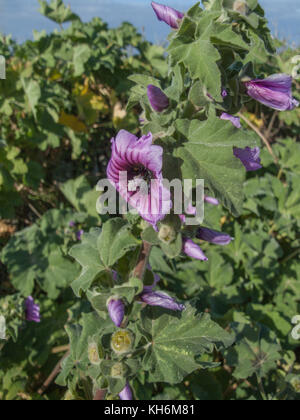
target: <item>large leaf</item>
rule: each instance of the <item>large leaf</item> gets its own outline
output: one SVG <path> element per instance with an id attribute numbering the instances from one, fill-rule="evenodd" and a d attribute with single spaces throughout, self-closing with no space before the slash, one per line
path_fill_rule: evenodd
<path id="1" fill-rule="evenodd" d="M 276 368 L 276 362 L 281 358 L 280 353 L 281 347 L 276 336 L 276 334 L 263 325 L 258 324 L 253 326 L 245 324 L 234 324 L 232 327 L 237 336 L 235 347 L 227 351 L 227 363 L 231 366 L 235 367 L 234 376 L 238 379 L 245 379 L 250 377 L 254 374 L 257 374 L 261 378 L 266 376 L 271 370 Z"/>
<path id="2" fill-rule="evenodd" d="M 83 235 L 81 244 L 75 245 L 70 251 L 70 255 L 78 261 L 82 267 L 81 275 L 73 282 L 72 286 L 75 294 L 79 296 L 82 291 L 86 292 L 96 278 L 104 271 L 110 268 L 129 251 L 137 247 L 139 243 L 130 232 L 129 226 L 125 220 L 117 218 L 112 219 L 105 223 L 102 230 L 96 228 Z"/>
<path id="3" fill-rule="evenodd" d="M 170 45 L 169 49 L 171 60 L 174 66 L 178 63 L 183 63 L 189 71 L 192 78 L 200 80 L 207 91 L 212 97 L 219 101 L 222 101 L 221 92 L 222 88 L 221 83 L 221 73 L 216 63 L 221 57 L 216 48 L 209 41 L 200 39 L 188 44 L 184 44 L 180 41 L 175 41 Z"/>
<path id="4" fill-rule="evenodd" d="M 194 357 L 207 353 L 212 353 L 215 347 L 220 348 L 224 348 L 232 345 L 233 341 L 232 336 L 211 320 L 210 316 L 206 314 L 196 315 L 196 311 L 189 306 L 181 315 L 164 313 L 160 308 L 148 308 L 143 311 L 143 326 L 145 330 L 149 335 L 150 340 L 144 360 L 144 367 L 151 372 L 151 380 L 155 382 L 167 382 L 173 384 L 181 382 L 185 376 L 200 368 L 206 368 L 205 364 L 196 361 Z"/>
<path id="5" fill-rule="evenodd" d="M 235 215 L 240 214 L 242 210 L 243 198 L 243 184 L 245 177 L 245 169 L 241 163 L 233 154 L 233 147 L 244 147 L 256 144 L 256 137 L 250 132 L 237 129 L 230 122 L 221 120 L 210 114 L 209 120 L 202 122 L 195 120 L 181 120 L 177 121 L 177 128 L 188 141 L 176 151 L 177 156 L 183 160 L 182 170 L 182 174 L 185 179 L 204 179 L 205 185 L 211 189 L 220 201 Z"/>

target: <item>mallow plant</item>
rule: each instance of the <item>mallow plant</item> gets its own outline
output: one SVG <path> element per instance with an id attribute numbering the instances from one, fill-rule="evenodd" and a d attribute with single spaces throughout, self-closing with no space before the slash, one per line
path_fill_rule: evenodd
<path id="1" fill-rule="evenodd" d="M 66 326 L 70 341 L 70 352 L 63 362 L 57 384 L 68 387 L 67 399 L 118 399 L 125 400 L 151 398 L 151 392 L 163 383 L 170 385 L 181 384 L 187 376 L 202 369 L 213 369 L 225 362 L 226 350 L 235 344 L 236 336 L 230 325 L 220 325 L 207 313 L 199 313 L 197 300 L 179 300 L 172 292 L 172 287 L 161 280 L 158 266 L 163 271 L 170 265 L 176 272 L 176 263 L 196 259 L 199 265 L 206 264 L 208 259 L 200 244 L 207 242 L 214 246 L 227 246 L 234 238 L 210 225 L 209 214 L 214 206 L 223 206 L 234 216 L 240 216 L 243 204 L 243 186 L 247 172 L 261 170 L 259 138 L 254 132 L 244 129 L 237 115 L 248 101 L 256 101 L 275 110 L 290 110 L 299 105 L 291 93 L 292 77 L 285 74 L 257 74 L 253 61 L 258 52 L 275 53 L 274 47 L 263 11 L 257 1 L 206 0 L 202 9 L 199 2 L 185 13 L 154 2 L 152 7 L 158 19 L 171 27 L 166 59 L 169 65 L 168 77 L 162 80 L 134 73 L 130 78 L 133 83 L 128 108 L 140 113 L 140 136 L 121 130 L 111 141 L 111 156 L 107 169 L 108 192 L 102 189 L 97 208 L 102 213 L 110 209 L 101 228 L 94 228 L 80 235 L 80 242 L 71 248 L 70 254 L 82 267 L 81 275 L 72 283 L 73 292 L 84 302 L 89 301 L 79 323 Z M 204 207 L 204 216 L 199 218 L 198 208 Z M 123 211 L 126 203 L 131 211 Z M 39 318 L 36 310 L 33 318 Z"/>

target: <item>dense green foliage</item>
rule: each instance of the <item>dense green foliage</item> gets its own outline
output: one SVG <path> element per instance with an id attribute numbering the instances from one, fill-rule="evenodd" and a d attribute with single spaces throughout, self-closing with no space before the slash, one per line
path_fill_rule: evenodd
<path id="1" fill-rule="evenodd" d="M 148 43 L 127 23 L 112 31 L 98 18 L 85 24 L 59 1 L 41 3 L 41 12 L 59 24 L 71 22 L 70 26 L 50 34 L 36 32 L 34 40 L 18 45 L 8 37 L 1 37 L 0 52 L 7 59 L 7 79 L 0 81 L 0 242 L 2 246 L 0 283 L 0 399 L 93 399 L 96 390 L 107 389 L 107 397 L 114 400 L 129 380 L 136 399 L 216 400 L 227 399 L 300 399 L 300 341 L 292 337 L 293 318 L 300 313 L 300 186 L 299 110 L 279 113 L 251 101 L 239 88 L 236 78 L 285 72 L 294 76 L 295 86 L 300 89 L 296 58 L 300 51 L 272 41 L 262 10 L 255 0 L 249 0 L 246 12 L 235 7 L 232 0 L 209 0 L 204 11 L 197 5 L 187 13 L 178 31 L 172 32 L 169 39 L 169 71 L 164 49 Z M 176 237 L 171 244 L 161 241 L 155 231 L 135 216 L 117 217 L 99 216 L 96 211 L 97 192 L 92 187 L 105 173 L 110 153 L 110 139 L 122 127 L 136 134 L 151 132 L 165 151 L 164 174 L 167 178 L 204 178 L 208 193 L 217 197 L 223 205 L 216 207 L 206 205 L 204 226 L 230 233 L 235 239 L 228 247 L 201 244 L 209 260 L 207 264 L 182 256 L 182 230 L 176 227 Z M 142 280 L 133 275 L 143 239 L 153 244 L 149 262 L 153 271 L 161 277 L 160 288 L 187 306 L 181 314 L 156 307 L 144 307 L 136 300 L 144 288 Z M 271 143 L 271 152 L 262 144 L 262 170 L 246 175 L 244 167 L 232 154 L 232 146 L 242 147 L 260 144 L 259 134 Z M 126 329 L 117 329 L 107 314 L 107 299 L 116 295 L 126 301 Z M 171 100 L 169 109 L 160 115 L 152 111 L 145 91 L 149 84 L 160 86 Z M 24 298 L 33 295 L 41 307 L 42 323 L 36 324 L 25 322 Z M 217 117 L 223 111 L 230 113 L 241 112 L 244 118 L 242 131 Z M 63 356 L 62 369 L 56 381 L 40 388 Z M 128 344 L 125 353 L 112 352 L 118 335 Z M 143 280 L 148 285 L 153 284 L 153 273 L 148 269 Z M 220 95 L 224 86 L 232 93 L 225 99 Z M 82 228 L 85 232 L 80 242 L 76 235 Z M 139 127 L 140 112 L 145 123 Z M 179 222 L 171 218 L 172 228 Z"/>

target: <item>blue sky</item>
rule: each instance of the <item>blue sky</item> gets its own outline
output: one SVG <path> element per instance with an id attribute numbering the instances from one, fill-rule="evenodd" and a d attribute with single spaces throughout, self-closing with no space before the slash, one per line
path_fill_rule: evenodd
<path id="1" fill-rule="evenodd" d="M 165 24 L 158 22 L 150 6 L 151 0 L 66 0 L 65 3 L 70 4 L 72 8 L 85 22 L 95 16 L 99 16 L 109 23 L 113 27 L 118 26 L 122 21 L 126 20 L 135 24 L 139 29 L 143 31 L 148 39 L 154 42 L 161 42 L 166 36 L 170 29 Z M 33 29 L 41 30 L 45 29 L 49 31 L 56 26 L 38 14 L 39 5 L 37 0 L 0 0 L 0 32 L 11 33 L 15 39 L 21 41 L 31 37 Z M 286 38 L 290 41 L 294 41 L 300 44 L 300 0 L 261 0 L 261 3 L 265 9 L 274 33 Z M 160 2 L 174 7 L 184 11 L 196 2 L 196 0 L 160 0 Z"/>

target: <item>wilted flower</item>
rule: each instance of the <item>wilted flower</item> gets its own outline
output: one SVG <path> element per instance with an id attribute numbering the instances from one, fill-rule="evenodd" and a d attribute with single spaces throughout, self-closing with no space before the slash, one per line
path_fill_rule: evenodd
<path id="1" fill-rule="evenodd" d="M 112 298 L 108 301 L 107 305 L 108 311 L 111 319 L 117 327 L 120 327 L 124 318 L 125 310 L 125 306 L 122 300 L 120 299 Z"/>
<path id="2" fill-rule="evenodd" d="M 133 400 L 133 396 L 132 391 L 129 384 L 127 383 L 125 387 L 119 394 L 120 399 L 123 400 Z"/>
<path id="3" fill-rule="evenodd" d="M 205 255 L 201 248 L 192 240 L 187 238 L 183 238 L 183 252 L 190 257 L 193 258 L 203 261 L 207 261 L 208 259 Z"/>
<path id="4" fill-rule="evenodd" d="M 40 306 L 37 304 L 35 304 L 34 299 L 30 296 L 26 299 L 25 304 L 25 310 L 26 320 L 29 321 L 37 323 L 39 323 L 41 322 L 40 315 Z"/>
<path id="5" fill-rule="evenodd" d="M 221 114 L 220 119 L 225 120 L 231 121 L 233 125 L 237 128 L 242 128 L 239 117 L 235 117 L 231 115 L 226 113 L 222 113 L 222 116 Z"/>
<path id="6" fill-rule="evenodd" d="M 231 236 L 225 233 L 218 232 L 208 228 L 202 227 L 197 231 L 197 238 L 213 244 L 220 245 L 224 246 L 229 244 L 233 239 Z"/>
<path id="7" fill-rule="evenodd" d="M 151 133 L 138 139 L 136 136 L 122 129 L 114 140 L 112 138 L 112 156 L 108 165 L 107 174 L 108 178 L 120 194 L 132 207 L 138 211 L 142 218 L 154 226 L 156 226 L 157 222 L 163 219 L 172 207 L 171 195 L 169 190 L 163 186 L 162 166 L 163 162 L 163 151 L 162 147 L 152 144 L 152 135 Z M 124 173 L 128 176 L 125 183 L 123 179 Z"/>
<path id="8" fill-rule="evenodd" d="M 247 90 L 247 94 L 254 99 L 263 104 L 273 109 L 281 111 L 291 110 L 298 106 L 299 102 L 292 97 L 292 77 L 288 75 L 284 74 L 275 74 L 265 79 L 256 79 L 245 83 Z"/>
<path id="9" fill-rule="evenodd" d="M 175 311 L 183 311 L 185 308 L 185 306 L 176 302 L 175 300 L 165 293 L 160 291 L 150 291 L 148 290 L 143 292 L 140 296 L 140 300 L 145 303 L 151 306 L 157 306 L 161 307 Z"/>
<path id="10" fill-rule="evenodd" d="M 184 13 L 182 13 L 178 11 L 173 8 L 153 2 L 152 1 L 152 6 L 159 20 L 164 22 L 174 29 L 178 29 L 180 20 L 184 18 Z"/>
<path id="11" fill-rule="evenodd" d="M 151 105 L 154 111 L 158 112 L 162 112 L 167 108 L 169 107 L 169 100 L 168 98 L 161 89 L 153 85 L 149 85 L 147 89 L 148 98 Z"/>
<path id="12" fill-rule="evenodd" d="M 254 171 L 258 170 L 262 168 L 261 164 L 260 155 L 260 148 L 256 147 L 252 149 L 249 147 L 247 147 L 243 149 L 239 148 L 234 148 L 234 155 L 241 160 L 247 171 Z"/>

